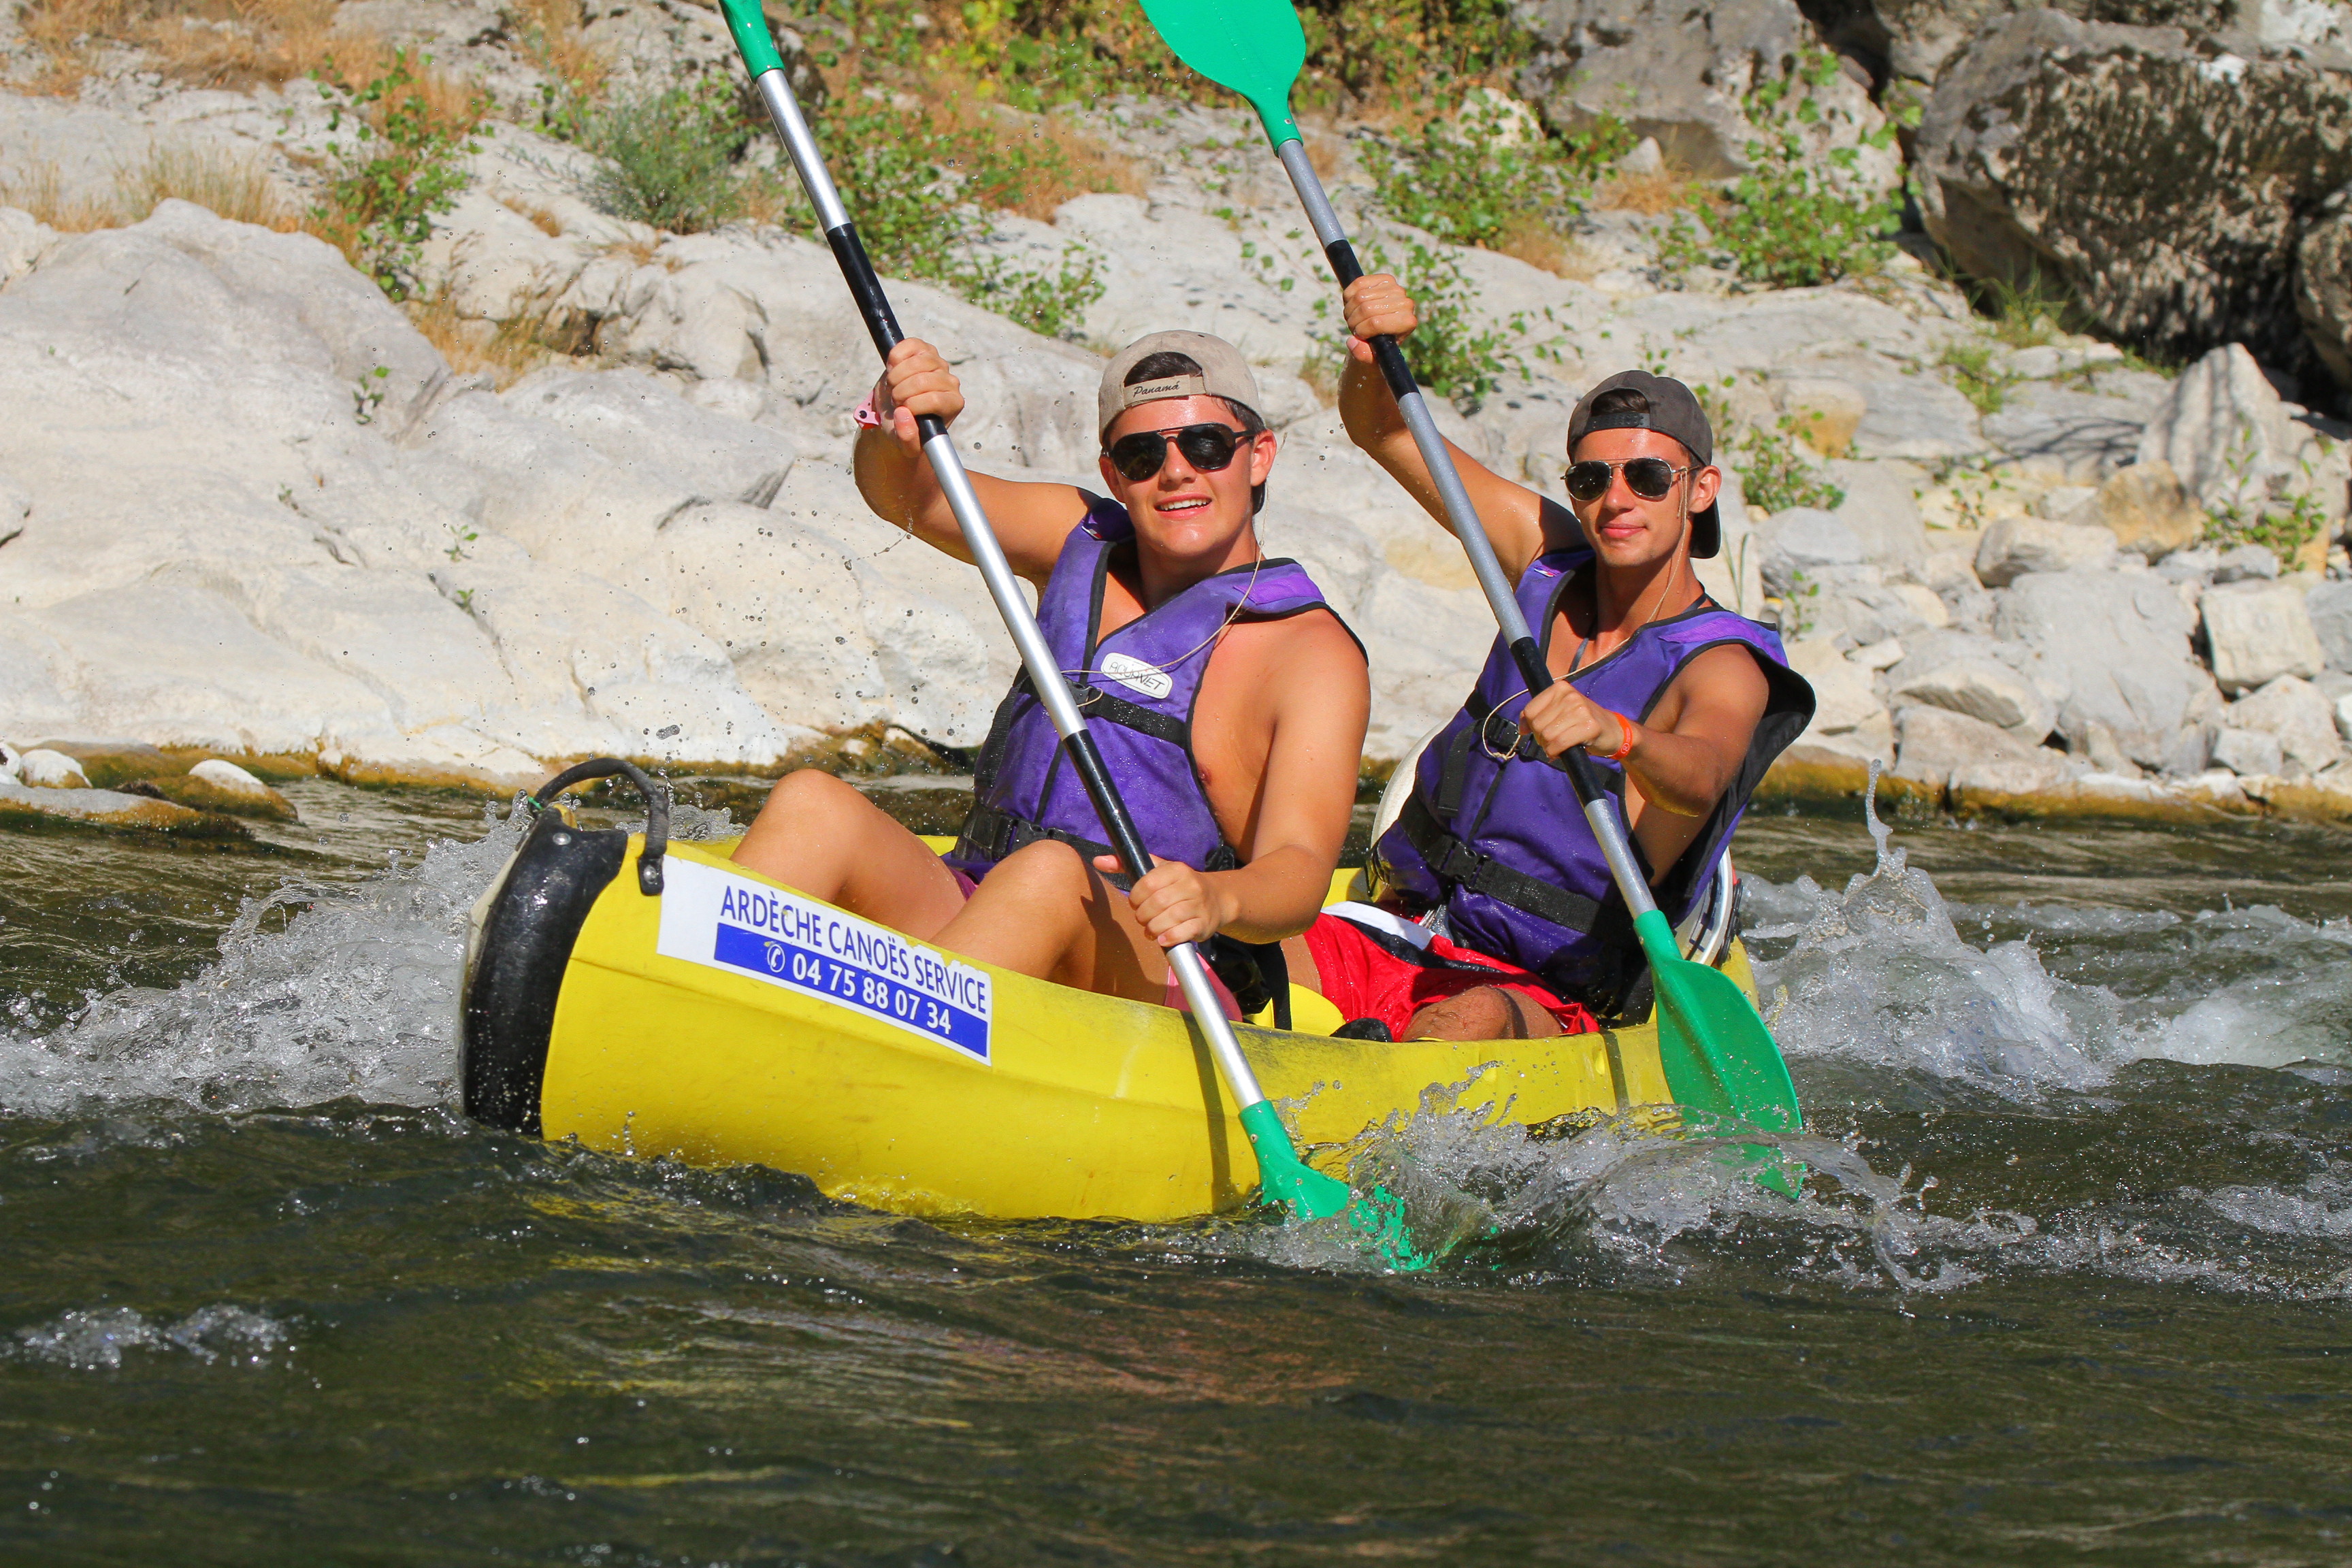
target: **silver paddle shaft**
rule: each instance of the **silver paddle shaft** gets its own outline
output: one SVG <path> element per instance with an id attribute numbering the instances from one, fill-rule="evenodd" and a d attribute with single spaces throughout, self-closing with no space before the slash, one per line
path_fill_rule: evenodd
<path id="1" fill-rule="evenodd" d="M 1516 597 L 1425 400 L 1392 337 L 1374 340 L 1374 354 L 1435 488 L 1454 533 L 1464 547 L 1484 595 L 1532 695 L 1552 683 Z M 1579 794 L 1581 807 L 1623 898 L 1635 916 L 1656 907 L 1646 880 L 1638 868 L 1612 799 L 1600 785 L 1580 750 L 1573 750 L 1562 760 Z M 1315 172 L 1301 141 L 1292 138 L 1275 148 L 1343 289 L 1363 274 L 1350 242 Z"/>
<path id="2" fill-rule="evenodd" d="M 1001 617 L 1011 635 L 1033 687 L 1082 773 L 1090 756 L 1100 772 L 1099 756 L 1066 679 L 1029 607 L 943 423 L 926 418 L 923 450 Z M 886 356 L 900 334 L 783 70 L 769 69 L 754 81 L 880 350 Z M 1237 1100 L 1239 1110 L 1265 1100 L 1232 1029 L 1219 991 L 1195 945 L 1185 942 L 1167 952 L 1183 994 Z M 1151 868 L 1150 859 L 1125 817 L 1113 796 L 1104 826 L 1138 878 Z"/>

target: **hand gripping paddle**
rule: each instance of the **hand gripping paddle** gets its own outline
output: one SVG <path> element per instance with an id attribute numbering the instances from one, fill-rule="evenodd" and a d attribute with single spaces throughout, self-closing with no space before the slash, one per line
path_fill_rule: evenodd
<path id="1" fill-rule="evenodd" d="M 1393 1267 L 1407 1270 L 1427 1266 L 1403 1229 L 1401 1203 L 1384 1190 L 1356 1195 L 1344 1182 L 1306 1165 L 1254 1078 L 1198 950 L 1189 942 L 1171 949 L 1168 955 L 1192 1014 L 1239 1106 L 1238 1113 L 1259 1166 L 1263 1195 L 1305 1220 L 1344 1213 Z M 919 419 L 923 449 L 1035 689 L 1119 857 L 1136 877 L 1147 874 L 1154 865 L 1030 611 L 941 419 L 926 415 Z M 795 99 L 758 0 L 722 0 L 723 14 L 744 63 L 774 122 L 878 352 L 886 357 L 904 336 Z"/>
<path id="2" fill-rule="evenodd" d="M 1801 1113 L 1783 1058 L 1748 998 L 1720 971 L 1685 960 L 1631 851 L 1623 825 L 1584 751 L 1574 747 L 1561 759 L 1625 903 L 1653 974 L 1659 1016 L 1661 1065 L 1677 1104 L 1706 1118 L 1741 1121 L 1769 1131 L 1801 1128 Z M 1289 92 L 1305 60 L 1304 33 L 1289 0 L 1140 0 L 1147 16 L 1178 58 L 1198 73 L 1243 96 L 1254 106 L 1343 289 L 1364 272 L 1309 161 L 1288 107 Z M 1392 392 L 1531 697 L 1554 683 L 1399 344 L 1383 335 L 1371 342 L 1377 363 Z"/>

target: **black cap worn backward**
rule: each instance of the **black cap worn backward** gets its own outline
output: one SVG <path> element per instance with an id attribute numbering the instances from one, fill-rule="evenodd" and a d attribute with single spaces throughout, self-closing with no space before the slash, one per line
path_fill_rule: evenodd
<path id="1" fill-rule="evenodd" d="M 1713 436 L 1710 421 L 1689 387 L 1676 380 L 1631 369 L 1605 378 L 1582 396 L 1571 415 L 1567 444 L 1571 461 L 1578 443 L 1592 431 L 1626 428 L 1650 429 L 1672 437 L 1684 446 L 1699 467 L 1713 462 Z M 1691 517 L 1690 555 L 1700 558 L 1715 557 L 1720 550 L 1720 520 L 1717 507 L 1712 503 Z M 1633 395 L 1612 400 L 1611 408 L 1596 416 L 1594 405 L 1612 391 Z"/>

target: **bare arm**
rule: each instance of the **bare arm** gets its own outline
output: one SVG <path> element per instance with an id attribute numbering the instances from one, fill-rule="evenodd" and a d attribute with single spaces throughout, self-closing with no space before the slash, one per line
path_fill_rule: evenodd
<path id="1" fill-rule="evenodd" d="M 1336 621 L 1318 615 L 1293 621 L 1275 655 L 1275 677 L 1262 683 L 1272 695 L 1272 740 L 1251 823 L 1240 845 L 1247 863 L 1234 871 L 1204 873 L 1179 865 L 1164 864 L 1135 887 L 1130 898 L 1138 919 L 1162 946 L 1226 931 L 1247 942 L 1271 942 L 1297 934 L 1312 922 L 1322 905 L 1350 821 L 1370 702 L 1368 672 L 1361 652 Z"/>
<path id="2" fill-rule="evenodd" d="M 935 349 L 921 340 L 907 339 L 892 350 L 875 394 L 877 409 L 887 416 L 883 427 L 860 429 L 853 458 L 858 489 L 875 513 L 960 560 L 971 560 L 954 516 L 922 450 L 916 416 L 933 413 L 951 424 L 965 407 L 959 383 Z M 1078 490 L 1069 485 L 1013 481 L 971 472 L 972 485 L 1015 574 L 1043 586 L 1069 533 L 1085 512 L 1087 503 Z"/>
<path id="3" fill-rule="evenodd" d="M 1752 654 L 1739 646 L 1710 648 L 1693 658 L 1679 671 L 1645 723 L 1599 708 L 1565 681 L 1558 682 L 1526 705 L 1519 727 L 1555 758 L 1575 744 L 1603 756 L 1616 752 L 1629 737 L 1634 743 L 1623 764 L 1629 780 L 1628 814 L 1646 858 L 1661 875 L 1678 858 L 1735 777 L 1769 700 L 1769 688 Z"/>
<path id="4" fill-rule="evenodd" d="M 1414 304 L 1395 278 L 1379 273 L 1360 279 L 1344 292 L 1349 353 L 1340 379 L 1339 407 L 1349 437 L 1391 474 L 1441 526 L 1453 529 L 1433 481 L 1386 381 L 1374 363 L 1370 339 L 1385 333 L 1403 340 L 1419 323 Z M 1514 583 L 1546 548 L 1546 525 L 1561 540 L 1579 536 L 1573 515 L 1554 501 L 1492 472 L 1450 442 L 1445 444 L 1504 570 Z"/>

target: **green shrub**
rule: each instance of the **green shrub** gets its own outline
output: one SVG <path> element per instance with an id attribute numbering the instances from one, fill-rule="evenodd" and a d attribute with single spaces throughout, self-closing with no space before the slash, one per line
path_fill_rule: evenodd
<path id="1" fill-rule="evenodd" d="M 1952 374 L 1953 384 L 1982 415 L 1998 413 L 2005 404 L 2006 393 L 2014 378 L 1992 368 L 1991 362 L 1997 345 L 1979 338 L 1948 342 L 1940 361 Z"/>
<path id="2" fill-rule="evenodd" d="M 949 269 L 942 279 L 965 298 L 1046 336 L 1065 338 L 1080 336 L 1087 310 L 1104 294 L 1107 287 L 1098 275 L 1098 259 L 1082 244 L 1073 243 L 1065 247 L 1057 268 L 1052 272 L 1023 270 L 992 257 L 961 263 Z"/>
<path id="3" fill-rule="evenodd" d="M 1513 118 L 1501 103 L 1472 104 L 1453 120 L 1432 119 L 1417 139 L 1393 151 L 1373 142 L 1363 154 L 1384 209 L 1400 221 L 1456 244 L 1483 245 L 1531 219 L 1556 227 L 1576 216 L 1597 172 L 1630 149 L 1634 140 L 1627 128 L 1612 117 L 1574 137 L 1556 141 L 1543 136 L 1514 143 Z"/>
<path id="4" fill-rule="evenodd" d="M 1416 242 L 1410 243 L 1402 260 L 1391 257 L 1379 242 L 1370 243 L 1362 254 L 1366 271 L 1395 274 L 1416 302 L 1421 323 L 1402 345 L 1416 379 L 1427 390 L 1448 398 L 1465 414 L 1474 412 L 1507 374 L 1528 374 L 1528 366 L 1522 352 L 1558 361 L 1557 339 L 1529 341 L 1535 323 L 1526 312 L 1516 312 L 1499 324 L 1477 310 L 1475 291 L 1457 257 Z M 1345 351 L 1346 332 L 1336 326 L 1314 334 L 1327 356 L 1326 366 L 1336 365 Z M 1312 384 L 1336 384 L 1336 374 L 1328 367 L 1319 374 L 1301 373 Z M 1318 319 L 1328 319 L 1332 304 L 1327 296 L 1317 299 L 1313 313 Z"/>
<path id="5" fill-rule="evenodd" d="M 1852 171 L 1860 151 L 1850 146 L 1827 153 L 1827 169 L 1809 159 L 1801 131 L 1820 119 L 1815 99 L 1794 95 L 1799 86 L 1824 86 L 1838 71 L 1836 57 L 1824 50 L 1810 51 L 1799 72 L 1752 90 L 1744 100 L 1748 117 L 1765 134 L 1745 149 L 1752 168 L 1722 194 L 1719 206 L 1678 214 L 1660 241 L 1661 261 L 1675 271 L 1709 264 L 1733 272 L 1748 282 L 1776 288 L 1812 286 L 1876 271 L 1895 252 L 1888 237 L 1900 221 L 1900 204 L 1893 197 L 1844 194 L 1834 184 L 1831 171 Z"/>
<path id="6" fill-rule="evenodd" d="M 591 182 L 588 195 L 594 205 L 610 215 L 676 233 L 693 233 L 715 227 L 745 211 L 745 188 L 736 166 L 750 142 L 753 127 L 731 86 L 715 78 L 621 100 L 588 112 L 579 121 L 580 141 L 606 161 Z"/>
<path id="7" fill-rule="evenodd" d="M 1783 415 L 1773 432 L 1751 427 L 1742 441 L 1733 465 L 1742 482 L 1742 492 L 1748 503 L 1771 513 L 1800 506 L 1833 510 L 1844 500 L 1843 490 L 1820 475 L 1797 449 L 1794 439 L 1795 419 Z"/>
<path id="8" fill-rule="evenodd" d="M 339 135 L 349 120 L 353 142 L 328 142 L 328 151 L 334 163 L 326 183 L 324 204 L 311 216 L 393 300 L 407 300 L 415 289 L 416 266 L 435 214 L 450 210 L 469 179 L 461 160 L 474 150 L 468 135 L 490 105 L 478 93 L 458 120 L 436 112 L 417 73 L 431 58 L 396 48 L 382 74 L 356 87 L 341 79 L 331 58 L 314 77 L 330 109 L 330 135 Z"/>

